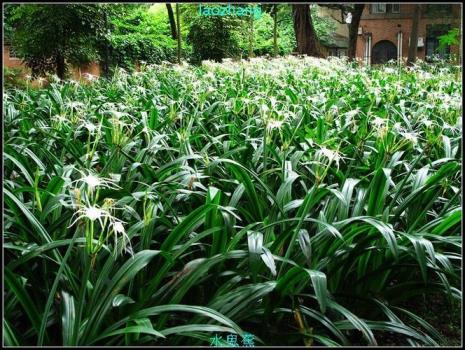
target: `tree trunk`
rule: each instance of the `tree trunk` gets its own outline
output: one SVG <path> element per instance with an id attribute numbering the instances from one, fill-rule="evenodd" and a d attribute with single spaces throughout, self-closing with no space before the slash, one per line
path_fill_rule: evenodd
<path id="1" fill-rule="evenodd" d="M 407 66 L 411 66 L 415 63 L 417 54 L 418 46 L 418 30 L 421 13 L 421 4 L 416 4 L 414 10 L 412 24 L 412 28 L 410 36 L 410 40 L 408 53 Z"/>
<path id="2" fill-rule="evenodd" d="M 60 54 L 59 53 L 56 57 L 56 72 L 57 76 L 61 79 L 65 79 L 65 75 L 66 69 L 64 56 Z"/>
<path id="3" fill-rule="evenodd" d="M 177 39 L 177 33 L 175 20 L 172 7 L 170 3 L 166 3 L 166 6 L 168 14 L 170 24 L 172 39 Z"/>
<path id="4" fill-rule="evenodd" d="M 109 39 L 105 36 L 103 39 L 105 47 L 104 48 L 103 67 L 103 75 L 107 77 L 108 75 L 109 77 L 109 72 L 110 50 Z M 108 21 L 108 16 L 107 11 L 105 11 L 104 16 L 105 26 L 105 30 L 108 30 L 109 26 Z"/>
<path id="5" fill-rule="evenodd" d="M 278 52 L 277 33 L 277 5 L 274 5 L 273 8 L 273 56 L 277 58 Z"/>
<path id="6" fill-rule="evenodd" d="M 176 3 L 176 15 L 177 33 L 177 57 L 178 63 L 181 63 L 181 37 L 180 20 L 180 16 L 179 5 L 180 4 Z"/>
<path id="7" fill-rule="evenodd" d="M 352 20 L 349 26 L 349 37 L 348 56 L 349 60 L 354 60 L 356 53 L 356 48 L 358 33 L 358 29 L 363 10 L 364 10 L 365 4 L 355 4 L 354 9 L 352 13 Z"/>
<path id="8" fill-rule="evenodd" d="M 293 15 L 294 29 L 296 38 L 297 46 L 297 50 L 299 54 L 307 54 L 307 55 L 320 57 L 322 56 L 319 47 L 319 45 L 313 25 L 311 16 L 308 4 L 299 4 L 297 5 L 293 4 Z"/>
<path id="9" fill-rule="evenodd" d="M 254 19 L 252 14 L 249 19 L 249 58 L 254 56 L 253 48 L 254 38 Z"/>

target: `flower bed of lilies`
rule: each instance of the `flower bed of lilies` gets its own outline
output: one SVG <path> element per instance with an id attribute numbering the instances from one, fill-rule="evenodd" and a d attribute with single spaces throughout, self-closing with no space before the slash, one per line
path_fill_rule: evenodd
<path id="1" fill-rule="evenodd" d="M 449 302 L 461 299 L 461 120 L 462 104 L 461 77 L 452 66 L 417 66 L 409 69 L 395 66 L 359 67 L 340 60 L 290 57 L 271 60 L 257 58 L 246 62 L 204 62 L 201 67 L 178 65 L 143 66 L 140 72 L 130 74 L 120 69 L 111 79 L 93 79 L 87 84 L 55 80 L 47 88 L 4 91 L 4 326 L 6 345 L 208 345 L 212 336 L 226 343 L 227 335 L 254 337 L 255 345 L 322 345 L 379 344 L 384 333 L 395 334 L 406 345 L 444 345 L 443 335 L 414 312 L 403 307 L 407 301 L 437 293 Z"/>

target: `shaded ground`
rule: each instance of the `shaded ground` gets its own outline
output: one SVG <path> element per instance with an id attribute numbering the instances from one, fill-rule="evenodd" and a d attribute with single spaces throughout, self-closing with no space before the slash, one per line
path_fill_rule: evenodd
<path id="1" fill-rule="evenodd" d="M 446 343 L 440 345 L 447 346 L 461 346 L 461 303 L 454 300 L 451 306 L 443 295 L 434 294 L 424 298 L 420 297 L 416 299 L 404 304 L 403 307 L 421 317 L 431 325 L 444 336 Z M 393 345 L 391 346 L 407 345 L 405 339 L 397 334 L 391 334 L 385 332 L 376 335 L 379 345 Z M 403 319 L 402 314 L 397 315 Z"/>

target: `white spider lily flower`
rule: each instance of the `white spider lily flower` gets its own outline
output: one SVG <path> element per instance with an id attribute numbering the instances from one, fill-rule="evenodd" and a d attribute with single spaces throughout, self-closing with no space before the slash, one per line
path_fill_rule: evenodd
<path id="1" fill-rule="evenodd" d="M 125 251 L 131 253 L 129 254 L 133 255 L 133 250 L 131 244 L 130 238 L 127 234 L 122 221 L 115 219 L 111 224 L 114 235 L 114 243 L 115 249 L 118 245 L 117 239 L 119 234 L 121 236 L 121 240 L 122 246 Z"/>
<path id="2" fill-rule="evenodd" d="M 447 123 L 445 121 L 442 126 L 444 130 L 453 130 L 454 128 L 454 127 Z"/>
<path id="3" fill-rule="evenodd" d="M 138 92 L 144 95 L 145 95 L 147 90 L 142 86 L 137 86 L 136 89 Z"/>
<path id="4" fill-rule="evenodd" d="M 274 129 L 281 129 L 283 124 L 284 124 L 284 121 L 280 120 L 269 120 L 267 123 L 267 130 L 272 131 Z"/>
<path id="5" fill-rule="evenodd" d="M 321 149 L 317 152 L 327 158 L 330 162 L 334 160 L 336 162 L 337 166 L 339 166 L 339 162 L 341 158 L 341 156 L 339 152 L 334 150 L 331 150 L 325 147 L 321 147 Z"/>
<path id="6" fill-rule="evenodd" d="M 264 113 L 268 112 L 269 111 L 269 107 L 265 104 L 262 104 L 260 108 L 261 112 Z"/>
<path id="7" fill-rule="evenodd" d="M 275 97 L 271 96 L 269 99 L 269 100 L 271 103 L 272 107 L 275 107 L 277 103 L 277 99 Z"/>
<path id="8" fill-rule="evenodd" d="M 114 118 L 118 119 L 125 115 L 125 113 L 124 112 L 120 112 L 115 110 L 110 110 L 110 112 L 113 116 Z"/>
<path id="9" fill-rule="evenodd" d="M 97 80 L 98 78 L 97 76 L 90 73 L 84 73 L 83 75 L 86 80 L 90 82 Z"/>
<path id="10" fill-rule="evenodd" d="M 431 128 L 429 127 L 433 126 L 433 122 L 430 120 L 425 118 L 421 120 L 421 123 L 427 127 L 427 128 Z"/>
<path id="11" fill-rule="evenodd" d="M 52 74 L 54 75 L 51 75 L 51 80 L 56 83 L 60 82 L 61 80 L 56 74 Z"/>
<path id="12" fill-rule="evenodd" d="M 89 133 L 93 134 L 97 129 L 99 129 L 95 124 L 88 122 L 87 122 L 82 126 L 85 128 L 89 131 Z"/>
<path id="13" fill-rule="evenodd" d="M 373 126 L 377 128 L 381 128 L 381 127 L 385 126 L 387 121 L 386 120 L 379 117 L 375 117 L 371 122 Z"/>
<path id="14" fill-rule="evenodd" d="M 102 209 L 98 208 L 94 206 L 90 206 L 92 207 L 87 207 L 83 210 L 85 210 L 85 216 L 92 221 L 94 221 L 98 219 L 100 219 L 107 213 Z"/>
<path id="15" fill-rule="evenodd" d="M 82 172 L 80 171 L 82 175 L 82 177 L 78 179 L 71 182 L 70 185 L 74 183 L 79 182 L 86 185 L 91 191 L 95 190 L 97 187 L 102 188 L 106 188 L 117 189 L 121 188 L 117 185 L 116 186 L 115 180 L 111 178 L 104 178 L 90 172 L 86 175 Z"/>
<path id="16" fill-rule="evenodd" d="M 114 221 L 112 227 L 115 233 L 118 233 L 125 234 L 126 232 L 122 222 L 120 221 Z"/>
<path id="17" fill-rule="evenodd" d="M 329 112 L 334 116 L 336 116 L 339 112 L 339 107 L 337 105 L 333 105 L 329 108 Z"/>
<path id="18" fill-rule="evenodd" d="M 46 79 L 42 77 L 40 77 L 37 79 L 37 83 L 38 83 L 40 87 L 42 87 L 44 82 L 46 81 Z"/>
<path id="19" fill-rule="evenodd" d="M 205 73 L 205 77 L 210 79 L 214 79 L 215 77 L 215 76 L 213 72 L 209 71 L 206 75 Z"/>
<path id="20" fill-rule="evenodd" d="M 398 131 L 396 132 L 400 132 L 403 129 L 401 124 L 400 122 L 396 122 L 393 126 L 393 130 Z"/>
<path id="21" fill-rule="evenodd" d="M 379 105 L 381 101 L 381 93 L 380 89 L 376 88 L 374 90 L 375 97 L 375 101 L 376 105 Z"/>
<path id="22" fill-rule="evenodd" d="M 102 219 L 107 218 L 112 218 L 109 212 L 94 205 L 85 206 L 87 205 L 78 204 L 77 206 L 78 210 L 72 216 L 77 216 L 75 220 L 68 226 L 68 228 L 72 227 L 76 222 L 83 219 L 87 219 L 93 222 L 98 220 L 102 228 L 104 225 Z"/>
<path id="23" fill-rule="evenodd" d="M 60 123 L 64 123 L 68 121 L 67 117 L 64 115 L 63 115 L 59 114 L 61 115 L 56 115 L 52 117 L 52 119 Z"/>
<path id="24" fill-rule="evenodd" d="M 94 188 L 98 186 L 102 183 L 100 179 L 96 176 L 90 174 L 81 179 L 84 182 L 91 188 Z"/>
<path id="25" fill-rule="evenodd" d="M 411 132 L 403 132 L 405 133 L 401 133 L 401 134 L 403 137 L 414 145 L 416 145 L 418 142 L 418 138 L 416 134 Z"/>
<path id="26" fill-rule="evenodd" d="M 70 101 L 65 104 L 68 108 L 72 109 L 76 109 L 81 108 L 85 105 L 81 102 L 75 101 Z"/>

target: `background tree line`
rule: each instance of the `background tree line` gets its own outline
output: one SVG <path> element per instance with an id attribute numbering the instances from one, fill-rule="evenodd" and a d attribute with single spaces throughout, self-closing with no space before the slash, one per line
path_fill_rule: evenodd
<path id="1" fill-rule="evenodd" d="M 35 76 L 53 72 L 63 79 L 69 65 L 79 65 L 92 62 L 99 62 L 104 74 L 110 74 L 114 67 L 133 68 L 137 62 L 158 63 L 165 61 L 174 62 L 186 59 L 193 63 L 198 63 L 202 60 L 209 59 L 218 61 L 227 57 L 235 58 L 265 55 L 275 56 L 296 53 L 322 57 L 322 46 L 329 43 L 338 22 L 348 26 L 349 37 L 348 54 L 349 59 L 354 59 L 359 23 L 365 4 L 262 4 L 237 4 L 233 6 L 261 6 L 262 16 L 256 20 L 253 16 L 236 17 L 232 16 L 201 16 L 198 12 L 198 4 L 168 4 L 5 4 L 4 19 L 5 40 L 11 43 Z M 340 20 L 318 15 L 319 5 L 338 10 L 341 16 Z M 413 45 L 408 62 L 413 64 L 415 57 Z M 417 30 L 412 30 L 410 42 L 416 42 Z M 413 28 L 418 27 L 418 16 L 413 17 Z"/>
<path id="2" fill-rule="evenodd" d="M 4 19 L 4 30 L 6 39 L 13 44 L 16 50 L 36 76 L 52 71 L 60 77 L 65 76 L 68 65 L 77 65 L 96 61 L 100 62 L 104 73 L 109 73 L 113 67 L 119 66 L 131 69 L 137 61 L 145 61 L 151 63 L 159 63 L 163 61 L 178 61 L 182 58 L 186 58 L 195 63 L 205 59 L 220 60 L 226 57 L 250 57 L 267 54 L 273 56 L 288 54 L 295 51 L 299 53 L 319 56 L 320 41 L 326 41 L 334 29 L 334 24 L 331 19 L 317 16 L 317 6 L 303 5 L 269 4 L 261 5 L 262 17 L 254 20 L 253 16 L 241 17 L 199 16 L 197 4 L 159 4 L 155 6 L 148 4 L 58 4 L 54 5 L 36 4 L 10 4 L 5 6 Z M 353 9 L 348 5 L 339 5 L 346 12 Z M 259 4 L 243 4 L 238 6 L 255 6 Z"/>

